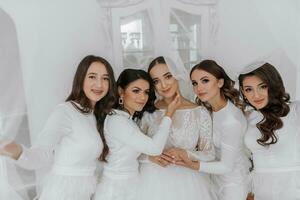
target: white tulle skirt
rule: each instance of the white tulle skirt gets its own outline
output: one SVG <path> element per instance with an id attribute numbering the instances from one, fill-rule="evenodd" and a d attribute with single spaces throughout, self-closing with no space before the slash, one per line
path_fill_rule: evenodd
<path id="1" fill-rule="evenodd" d="M 216 192 L 218 199 L 219 200 L 246 200 L 248 194 L 250 190 L 249 183 L 247 180 L 238 182 L 239 181 L 231 180 L 227 181 L 229 180 L 224 181 L 224 178 L 221 176 L 216 175 L 212 175 L 212 181 L 214 185 L 214 189 Z"/>
<path id="2" fill-rule="evenodd" d="M 54 173 L 50 173 L 45 179 L 43 185 L 42 184 L 42 189 L 40 197 L 37 199 L 42 200 L 90 200 L 92 195 L 95 191 L 96 185 L 96 177 L 94 176 L 76 176 L 58 175 Z"/>
<path id="3" fill-rule="evenodd" d="M 254 173 L 253 176 L 253 190 L 255 197 L 254 195 L 255 200 L 300 200 L 300 171 L 291 171 L 289 172 L 283 172 L 261 173 Z"/>
<path id="4" fill-rule="evenodd" d="M 164 168 L 153 163 L 142 163 L 140 169 L 140 183 L 138 187 L 138 196 L 137 200 L 215 200 L 216 198 L 215 194 L 212 188 L 211 181 L 209 175 L 183 167 L 174 165 L 171 165 Z"/>
<path id="5" fill-rule="evenodd" d="M 244 200 L 248 197 L 247 196 L 250 191 L 251 184 L 250 183 L 250 177 L 249 173 L 245 172 L 243 171 L 245 170 L 237 170 L 233 173 L 223 174 L 215 174 L 211 175 L 213 186 L 214 184 L 214 189 L 216 192 L 217 196 L 219 200 Z"/>
<path id="6" fill-rule="evenodd" d="M 137 172 L 135 175 L 125 177 L 111 176 L 106 176 L 105 174 L 100 178 L 100 182 L 97 186 L 94 200 L 137 200 L 137 187 L 139 183 L 139 176 Z"/>

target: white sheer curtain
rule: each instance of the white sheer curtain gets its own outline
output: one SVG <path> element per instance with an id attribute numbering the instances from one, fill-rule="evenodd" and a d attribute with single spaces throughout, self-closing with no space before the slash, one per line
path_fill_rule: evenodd
<path id="1" fill-rule="evenodd" d="M 217 1 L 213 0 L 200 0 L 196 1 L 178 0 L 165 0 L 121 1 L 117 0 L 113 1 L 99 0 L 100 5 L 106 9 L 107 32 L 111 33 L 111 45 L 113 46 L 112 53 L 114 56 L 114 65 L 117 69 L 118 74 L 124 68 L 141 68 L 146 70 L 151 60 L 158 56 L 164 56 L 172 73 L 180 82 L 180 86 L 184 96 L 190 99 L 194 99 L 189 81 L 188 75 L 191 67 L 201 60 L 205 56 L 207 47 L 214 38 L 216 31 L 217 19 L 214 12 Z"/>
<path id="2" fill-rule="evenodd" d="M 1 93 L 0 104 L 0 138 L 10 140 L 15 140 L 29 147 L 30 141 L 29 130 L 28 125 L 26 104 L 23 85 L 22 70 L 21 72 L 19 50 L 17 40 L 17 36 L 14 23 L 4 11 L 0 9 L 0 23 L 3 28 L 0 29 L 0 89 Z M 17 168 L 10 159 L 0 156 L 0 199 L 8 199 L 17 200 L 22 198 L 26 199 L 30 198 L 27 192 L 32 192 L 34 181 L 34 174 L 31 172 Z"/>
<path id="3" fill-rule="evenodd" d="M 300 99 L 300 65 L 299 61 L 300 53 L 300 45 L 299 41 L 300 27 L 299 1 L 290 0 L 284 1 L 275 1 L 267 0 L 263 1 L 257 0 L 227 0 L 218 2 L 217 12 L 220 24 L 216 40 L 210 47 L 211 50 L 208 57 L 216 60 L 229 74 L 233 79 L 241 71 L 243 67 L 251 63 L 264 59 L 277 67 L 281 74 L 286 85 L 286 89 L 291 95 L 292 99 Z"/>
<path id="4" fill-rule="evenodd" d="M 67 0 L 44 1 L 36 0 L 23 1 L 13 0 L 0 0 L 0 89 L 1 94 L 0 107 L 1 134 L 25 145 L 30 147 L 30 142 L 35 140 L 43 127 L 49 115 L 57 104 L 63 102 L 69 93 L 71 88 L 73 76 L 78 64 L 83 57 L 90 54 L 98 55 L 108 58 L 107 48 L 101 24 L 100 5 L 94 0 L 77 1 Z M 25 200 L 34 198 L 34 187 L 30 187 L 38 180 L 46 173 L 42 171 L 31 172 L 17 168 L 7 159 L 1 157 L 0 174 L 0 200 L 20 200 L 17 198 L 13 198 L 12 194 L 17 194 Z"/>

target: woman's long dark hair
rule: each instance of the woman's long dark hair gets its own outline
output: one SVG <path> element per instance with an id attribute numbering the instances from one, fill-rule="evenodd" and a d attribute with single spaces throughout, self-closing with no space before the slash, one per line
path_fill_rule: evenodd
<path id="1" fill-rule="evenodd" d="M 264 118 L 256 124 L 257 127 L 260 131 L 262 135 L 257 141 L 260 145 L 265 146 L 277 143 L 278 139 L 274 132 L 279 129 L 283 127 L 283 123 L 281 117 L 285 116 L 289 113 L 290 109 L 288 104 L 290 99 L 289 93 L 286 93 L 284 85 L 281 77 L 279 73 L 273 65 L 266 63 L 251 72 L 244 74 L 239 75 L 239 83 L 241 90 L 243 87 L 243 82 L 246 77 L 253 76 L 257 76 L 267 85 L 268 89 L 268 104 L 263 108 L 259 110 L 263 115 Z M 242 95 L 244 101 L 255 109 L 254 106 L 249 103 L 243 94 Z"/>
<path id="2" fill-rule="evenodd" d="M 111 66 L 108 61 L 101 57 L 94 56 L 92 55 L 88 55 L 80 62 L 78 66 L 73 80 L 73 84 L 71 93 L 65 101 L 71 101 L 72 105 L 79 111 L 86 114 L 93 112 L 96 118 L 97 124 L 97 129 L 99 133 L 104 146 L 103 150 L 99 158 L 102 161 L 106 161 L 106 157 L 109 151 L 109 149 L 104 136 L 104 131 L 103 129 L 104 125 L 104 121 L 106 117 L 110 112 L 116 100 L 116 85 L 113 70 Z M 107 94 L 95 104 L 95 107 L 92 106 L 91 102 L 85 94 L 83 90 L 83 86 L 86 75 L 90 65 L 95 62 L 98 62 L 104 65 L 109 76 L 109 88 Z M 74 103 L 73 102 L 79 103 L 80 107 Z"/>
<path id="3" fill-rule="evenodd" d="M 222 79 L 224 80 L 224 83 L 220 90 L 221 95 L 225 97 L 226 99 L 231 101 L 232 103 L 243 111 L 244 109 L 244 104 L 240 99 L 240 94 L 238 90 L 234 88 L 234 86 L 235 82 L 229 77 L 223 68 L 214 61 L 212 60 L 203 60 L 198 64 L 193 67 L 190 72 L 190 77 L 195 70 L 202 70 L 209 73 L 219 80 Z M 212 108 L 210 104 L 206 102 L 201 101 L 197 96 L 196 101 L 196 103 L 204 106 L 211 112 L 212 112 Z"/>
<path id="4" fill-rule="evenodd" d="M 129 84 L 139 79 L 142 79 L 148 82 L 150 87 L 149 88 L 149 96 L 148 100 L 141 112 L 135 112 L 132 119 L 139 120 L 142 118 L 144 112 L 146 111 L 151 113 L 155 111 L 157 109 L 154 105 L 155 99 L 156 101 L 156 96 L 154 90 L 154 86 L 151 78 L 148 73 L 142 70 L 134 69 L 126 69 L 121 72 L 121 73 L 118 78 L 117 82 L 117 86 L 125 90 Z M 125 109 L 118 102 L 115 104 L 115 108 L 123 110 Z"/>

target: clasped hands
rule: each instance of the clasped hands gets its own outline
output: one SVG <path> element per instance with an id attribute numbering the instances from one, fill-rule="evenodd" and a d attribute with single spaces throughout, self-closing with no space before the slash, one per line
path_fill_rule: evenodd
<path id="1" fill-rule="evenodd" d="M 158 156 L 148 156 L 149 160 L 163 167 L 165 167 L 171 164 L 174 164 L 189 168 L 196 170 L 200 169 L 199 168 L 199 162 L 197 161 L 190 160 L 186 151 L 187 150 L 185 150 L 178 148 L 173 148 L 175 147 L 164 150 L 162 154 Z"/>

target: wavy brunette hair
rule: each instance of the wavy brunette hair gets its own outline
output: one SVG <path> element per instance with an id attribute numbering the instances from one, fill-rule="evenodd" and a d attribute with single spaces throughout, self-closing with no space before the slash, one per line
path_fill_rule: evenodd
<path id="1" fill-rule="evenodd" d="M 246 74 L 239 74 L 239 83 L 241 90 L 243 87 L 243 82 L 246 77 L 252 76 L 256 76 L 262 80 L 266 84 L 268 88 L 268 97 L 269 101 L 265 107 L 259 110 L 263 115 L 263 119 L 255 125 L 260 130 L 261 134 L 261 138 L 257 139 L 258 144 L 263 146 L 267 146 L 273 144 L 275 144 L 278 140 L 277 136 L 275 135 L 275 131 L 283 127 L 283 122 L 280 118 L 287 115 L 290 110 L 289 106 L 290 94 L 286 93 L 284 85 L 281 77 L 279 73 L 274 66 L 268 63 L 266 63 L 254 70 Z M 251 106 L 255 109 L 254 106 L 249 103 L 245 96 L 241 93 L 242 97 L 247 104 Z"/>
<path id="2" fill-rule="evenodd" d="M 104 121 L 106 117 L 111 111 L 112 108 L 116 101 L 116 86 L 113 69 L 108 61 L 103 58 L 92 55 L 89 55 L 82 59 L 78 66 L 73 80 L 73 84 L 71 93 L 66 100 L 71 102 L 74 107 L 80 112 L 85 114 L 93 112 L 96 118 L 97 124 L 97 129 L 99 133 L 104 146 L 101 154 L 98 160 L 106 161 L 106 157 L 109 151 L 109 149 L 104 136 L 104 131 L 103 129 L 104 125 Z M 90 65 L 95 62 L 102 63 L 105 67 L 109 77 L 109 88 L 107 94 L 95 104 L 95 107 L 92 106 L 91 102 L 85 94 L 83 90 L 83 86 L 86 75 Z M 78 103 L 80 106 L 76 105 L 74 102 Z"/>

